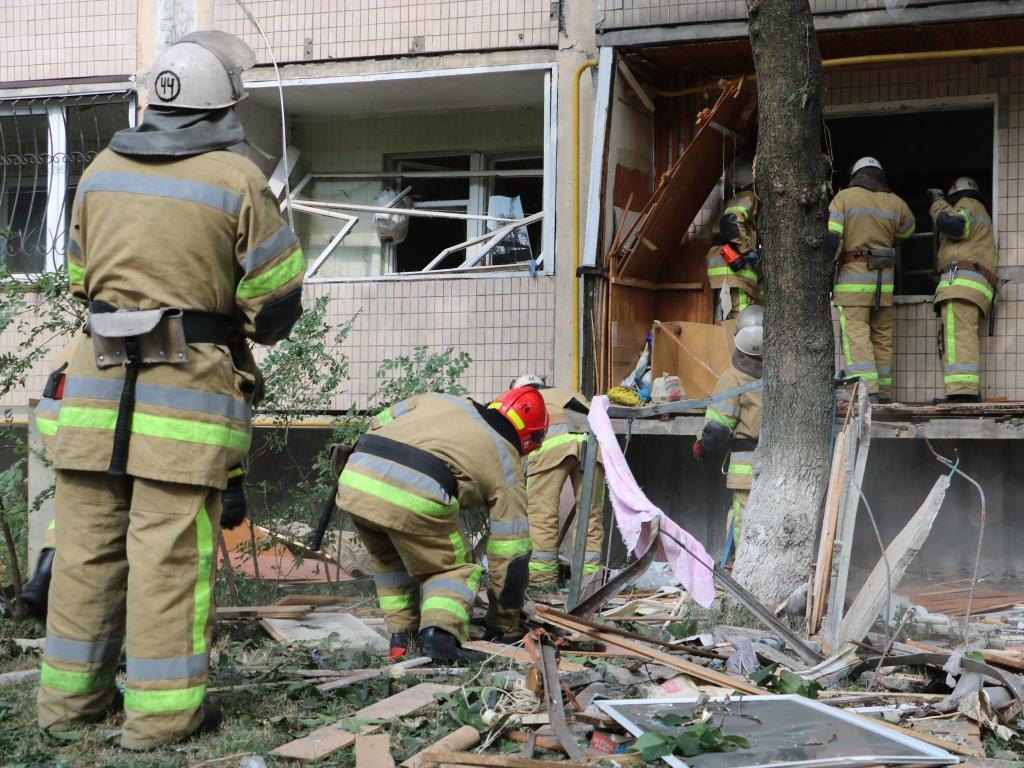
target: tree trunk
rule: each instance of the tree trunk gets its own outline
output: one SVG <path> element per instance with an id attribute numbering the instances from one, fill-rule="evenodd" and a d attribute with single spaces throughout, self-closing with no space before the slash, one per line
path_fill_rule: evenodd
<path id="1" fill-rule="evenodd" d="M 831 262 L 825 248 L 827 206 L 830 196 L 826 158 L 822 151 L 823 97 L 820 54 L 808 0 L 750 0 L 748 4 L 750 36 L 758 82 L 758 138 L 755 187 L 761 202 L 759 237 L 763 247 L 766 288 L 764 363 L 764 404 L 760 443 L 755 456 L 755 478 L 750 500 L 742 520 L 742 533 L 735 564 L 735 577 L 766 605 L 774 606 L 806 579 L 815 548 L 814 537 L 819 506 L 827 484 L 834 348 L 830 308 Z"/>

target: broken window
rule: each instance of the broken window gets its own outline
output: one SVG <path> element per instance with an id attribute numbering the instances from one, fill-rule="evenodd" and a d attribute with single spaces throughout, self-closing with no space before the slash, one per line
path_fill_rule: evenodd
<path id="1" fill-rule="evenodd" d="M 883 113 L 829 116 L 827 121 L 835 159 L 833 185 L 837 190 L 848 183 L 850 166 L 861 156 L 874 156 L 882 163 L 890 188 L 906 201 L 916 218 L 916 234 L 900 245 L 898 268 L 895 278 L 895 294 L 900 295 L 933 295 L 937 282 L 932 222 L 928 213 L 930 200 L 926 192 L 928 188 L 948 189 L 957 176 L 970 176 L 976 180 L 991 209 L 993 173 L 993 149 L 994 111 L 991 103 L 973 107 L 920 110 L 916 111 L 890 110 Z"/>

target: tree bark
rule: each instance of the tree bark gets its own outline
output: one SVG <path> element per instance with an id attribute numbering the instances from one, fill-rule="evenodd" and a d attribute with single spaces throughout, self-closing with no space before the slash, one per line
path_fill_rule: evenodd
<path id="1" fill-rule="evenodd" d="M 822 148 L 823 96 L 820 54 L 808 0 L 749 0 L 749 31 L 758 82 L 758 137 L 755 182 L 760 201 L 759 234 L 763 249 L 766 290 L 764 361 L 764 404 L 760 443 L 755 455 L 755 476 L 750 501 L 744 513 L 734 576 L 766 605 L 774 606 L 807 579 L 807 569 L 813 558 L 816 520 L 827 482 L 834 348 L 830 307 L 831 265 L 825 246 L 829 198 L 828 164 Z"/>

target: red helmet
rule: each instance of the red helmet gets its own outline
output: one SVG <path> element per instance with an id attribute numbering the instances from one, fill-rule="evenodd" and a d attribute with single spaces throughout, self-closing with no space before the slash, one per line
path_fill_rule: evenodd
<path id="1" fill-rule="evenodd" d="M 543 398 L 534 386 L 521 386 L 508 391 L 488 406 L 499 411 L 515 428 L 520 441 L 520 452 L 525 456 L 540 447 L 549 426 L 549 419 Z"/>

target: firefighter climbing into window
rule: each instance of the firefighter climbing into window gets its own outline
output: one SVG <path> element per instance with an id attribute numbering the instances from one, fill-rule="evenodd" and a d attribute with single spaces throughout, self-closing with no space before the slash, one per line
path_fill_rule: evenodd
<path id="1" fill-rule="evenodd" d="M 411 648 L 418 638 L 419 654 L 440 661 L 480 661 L 484 655 L 461 647 L 468 637 L 473 605 L 484 568 L 472 561 L 470 545 L 459 523 L 459 508 L 486 505 L 489 515 L 489 536 L 486 548 L 489 576 L 486 637 L 494 639 L 517 630 L 528 582 L 531 546 L 522 458 L 541 445 L 549 425 L 542 396 L 530 386 L 510 390 L 486 407 L 466 397 L 434 393 L 415 396 L 384 410 L 373 419 L 370 431 L 359 439 L 339 476 L 336 506 L 348 513 L 370 556 L 380 608 L 384 612 L 394 656 Z"/>
<path id="2" fill-rule="evenodd" d="M 752 306 L 742 311 L 737 319 L 732 365 L 719 377 L 712 397 L 717 400 L 706 408 L 704 427 L 693 446 L 693 457 L 702 463 L 710 460 L 712 454 L 729 451 L 725 486 L 732 491 L 733 499 L 728 515 L 726 544 L 721 563 L 726 563 L 732 545 L 739 543 L 742 516 L 752 487 L 752 459 L 760 434 L 763 395 L 762 384 L 763 309 L 759 306 Z"/>
<path id="3" fill-rule="evenodd" d="M 996 273 L 998 257 L 990 212 L 974 178 L 958 177 L 945 195 L 940 189 L 928 189 L 932 202 L 929 212 L 937 229 L 939 246 L 937 256 L 940 281 L 934 296 L 935 308 L 941 319 L 939 345 L 943 363 L 946 402 L 978 402 L 980 398 L 980 351 L 979 330 L 980 318 L 990 312 L 998 285 Z"/>
<path id="4" fill-rule="evenodd" d="M 829 206 L 828 237 L 829 252 L 834 254 L 836 277 L 833 288 L 833 301 L 838 310 L 845 375 L 864 382 L 872 402 L 891 402 L 893 375 L 892 367 L 893 355 L 892 312 L 896 241 L 908 238 L 914 233 L 915 219 L 906 203 L 889 189 L 881 164 L 874 157 L 862 157 L 851 167 L 850 185 L 835 195 Z"/>
<path id="5" fill-rule="evenodd" d="M 587 435 L 571 431 L 566 418 L 566 410 L 573 410 L 585 414 L 589 409 L 589 403 L 583 395 L 571 389 L 547 387 L 540 375 L 526 374 L 514 381 L 512 387 L 531 386 L 538 390 L 544 400 L 550 423 L 542 446 L 528 456 L 526 474 L 528 514 L 533 551 L 530 563 L 530 586 L 536 590 L 557 586 L 559 573 L 560 496 L 567 479 L 571 482 L 578 509 L 582 484 L 582 456 Z M 595 467 L 593 491 L 588 517 L 586 549 L 584 558 L 583 577 L 599 572 L 603 546 L 604 480 L 603 468 L 599 462 Z M 575 541 L 574 534 L 568 533 L 569 541 Z"/>
<path id="6" fill-rule="evenodd" d="M 735 319 L 740 311 L 759 302 L 759 256 L 757 234 L 759 203 L 754 190 L 754 166 L 751 158 L 740 158 L 731 177 L 735 192 L 727 202 L 719 219 L 712 227 L 712 246 L 707 255 L 707 273 L 710 284 L 718 296 L 716 314 L 718 320 Z M 727 301 L 722 289 L 725 285 L 729 286 Z"/>
<path id="7" fill-rule="evenodd" d="M 297 237 L 283 221 L 264 175 L 248 160 L 226 149 L 245 139 L 234 105 L 245 96 L 240 72 L 255 62 L 254 53 L 227 33 L 208 31 L 189 34 L 158 56 L 148 81 L 149 105 L 138 127 L 119 132 L 83 173 L 73 206 L 68 244 L 70 291 L 88 305 L 87 337 L 74 345 L 67 367 L 56 375 L 61 392 L 50 392 L 52 419 L 38 419 L 40 431 L 53 437 L 52 457 L 57 474 L 55 500 L 56 540 L 38 704 L 40 727 L 63 732 L 104 717 L 116 698 L 115 680 L 123 640 L 127 644 L 122 747 L 145 750 L 218 726 L 220 710 L 205 702 L 214 612 L 215 546 L 220 528 L 240 524 L 245 510 L 237 504 L 242 478 L 240 463 L 249 449 L 252 407 L 263 385 L 246 340 L 269 345 L 286 338 L 302 311 L 301 287 L 305 264 Z"/>

